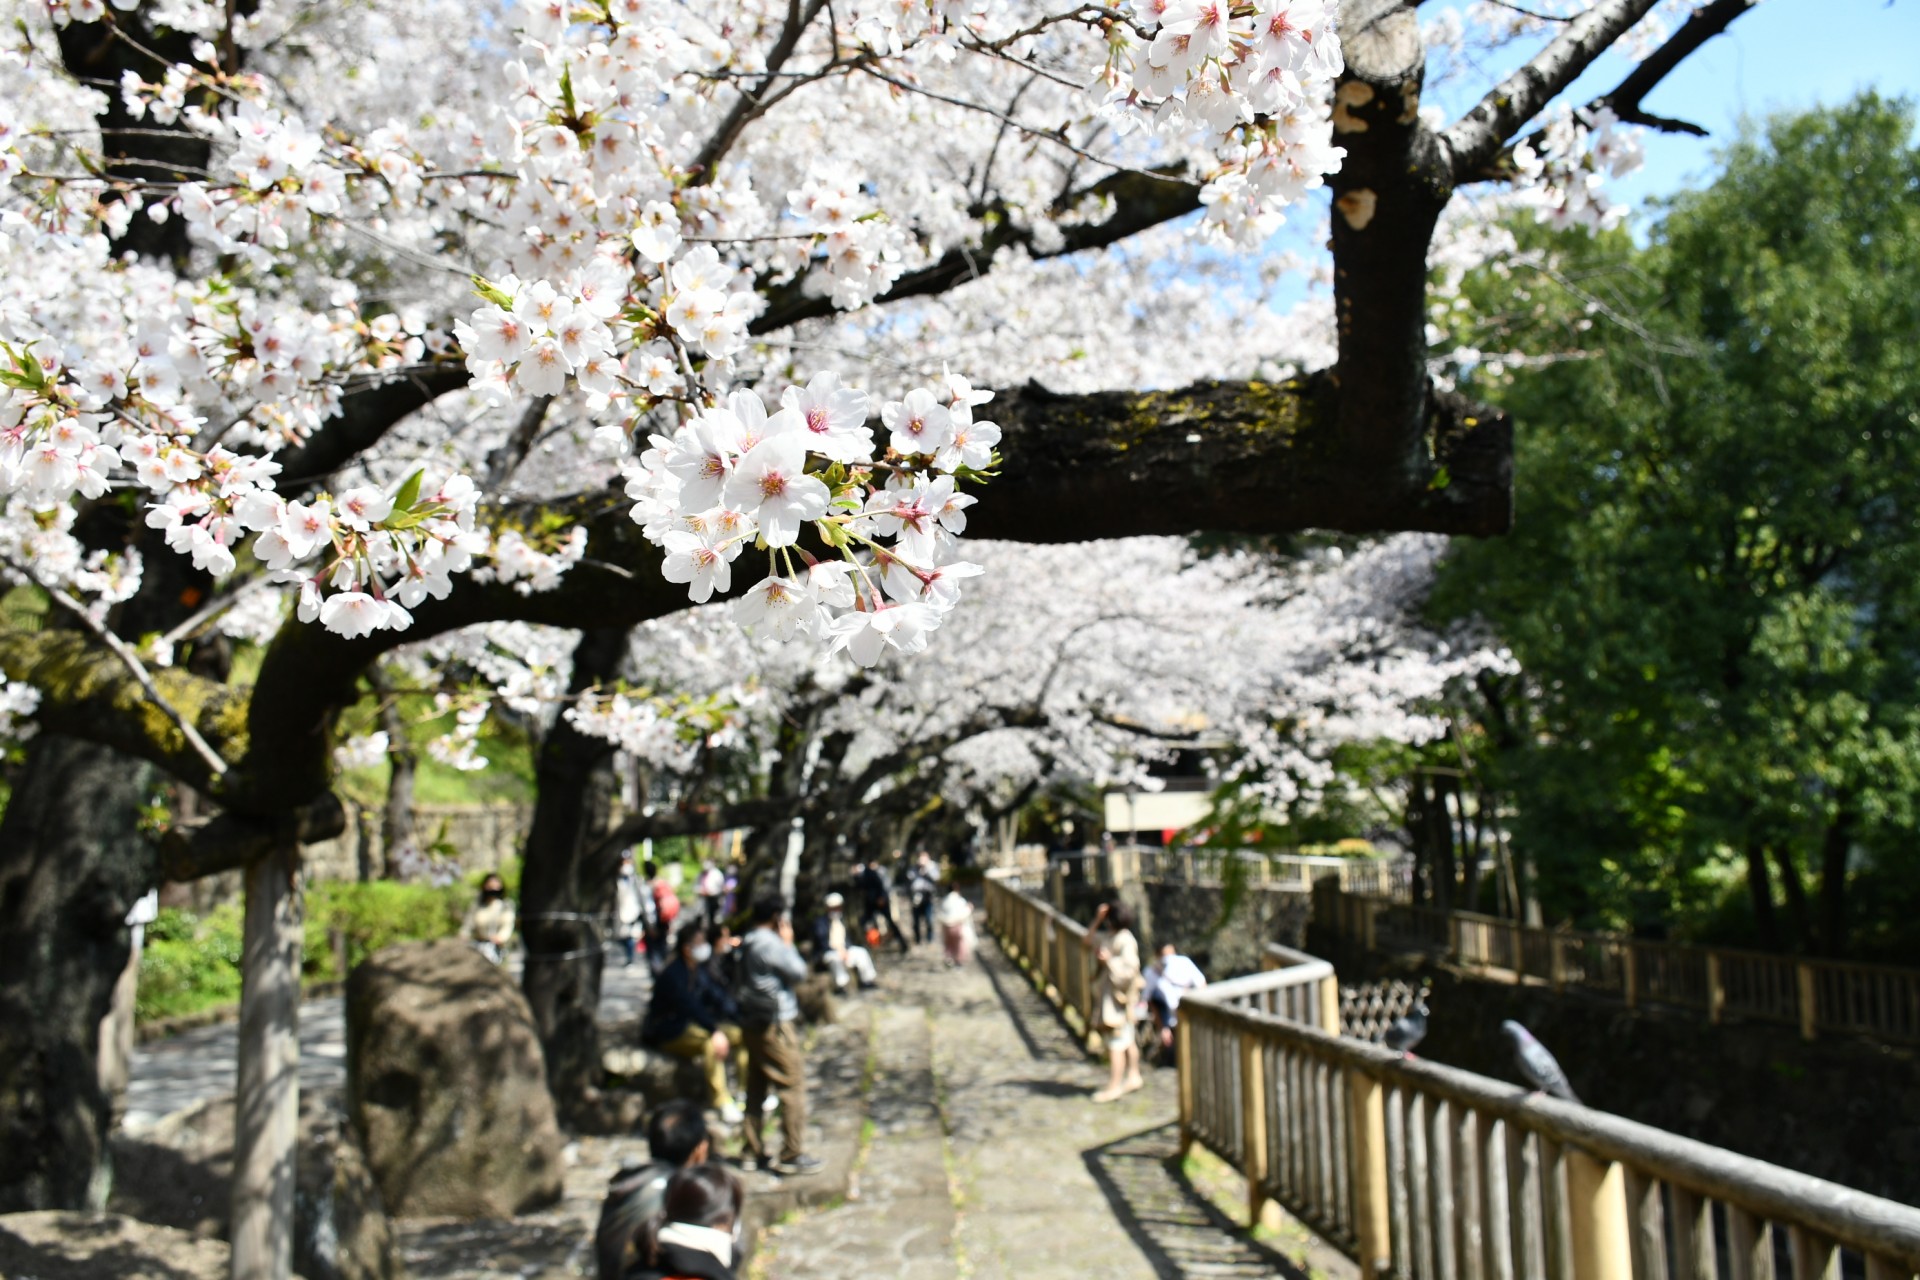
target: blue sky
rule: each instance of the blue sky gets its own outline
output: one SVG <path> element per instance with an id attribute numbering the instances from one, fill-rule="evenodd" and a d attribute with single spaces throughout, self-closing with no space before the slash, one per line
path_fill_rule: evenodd
<path id="1" fill-rule="evenodd" d="M 1693 55 L 1649 96 L 1645 105 L 1654 113 L 1689 120 L 1710 130 L 1711 139 L 1648 134 L 1645 169 L 1614 186 L 1619 198 L 1637 204 L 1645 197 L 1689 189 L 1712 171 L 1715 145 L 1732 137 L 1740 118 L 1839 103 L 1865 88 L 1920 98 L 1920 0 L 1766 0 Z M 1574 88 L 1569 100 L 1583 102 L 1615 86 L 1631 65 L 1618 55 L 1602 59 Z"/>

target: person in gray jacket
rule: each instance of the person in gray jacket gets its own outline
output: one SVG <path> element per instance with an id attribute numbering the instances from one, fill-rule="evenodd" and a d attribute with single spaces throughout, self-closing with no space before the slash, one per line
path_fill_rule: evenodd
<path id="1" fill-rule="evenodd" d="M 807 1174 L 819 1170 L 822 1161 L 803 1152 L 806 1115 L 805 1071 L 797 1025 L 800 1010 L 793 988 L 808 977 L 808 967 L 793 945 L 793 931 L 784 899 L 776 894 L 756 901 L 751 916 L 752 925 L 739 949 L 737 998 L 744 1045 L 747 1050 L 746 1110 L 742 1125 L 743 1159 L 750 1167 L 767 1167 L 781 1175 Z M 764 1102 L 770 1087 L 779 1098 L 783 1149 L 778 1159 L 768 1164 L 764 1144 Z"/>

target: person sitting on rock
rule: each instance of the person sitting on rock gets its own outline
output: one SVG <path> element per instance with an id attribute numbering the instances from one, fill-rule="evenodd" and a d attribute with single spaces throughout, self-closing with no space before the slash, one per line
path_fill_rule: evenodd
<path id="1" fill-rule="evenodd" d="M 659 973 L 641 1029 L 641 1044 L 656 1051 L 703 1063 L 711 1101 L 726 1124 L 738 1124 L 742 1114 L 727 1085 L 725 1062 L 731 1054 L 744 1080 L 747 1069 L 746 1051 L 740 1028 L 740 1011 L 729 993 L 713 978 L 707 964 L 713 955 L 704 925 L 689 920 L 677 933 L 675 958 Z"/>
<path id="2" fill-rule="evenodd" d="M 641 1228 L 662 1211 L 669 1179 L 676 1170 L 706 1162 L 710 1152 L 710 1138 L 700 1106 L 678 1098 L 655 1108 L 648 1120 L 647 1133 L 651 1159 L 643 1164 L 624 1167 L 611 1179 L 596 1231 L 595 1246 L 599 1280 L 620 1280 L 640 1262 L 636 1238 Z"/>
<path id="3" fill-rule="evenodd" d="M 872 989 L 877 983 L 876 970 L 870 953 L 866 947 L 850 942 L 844 911 L 845 900 L 842 894 L 835 892 L 827 895 L 824 901 L 827 913 L 819 922 L 817 943 L 819 955 L 831 975 L 837 990 L 844 990 L 849 984 L 849 972 L 857 976 L 862 990 Z"/>
<path id="4" fill-rule="evenodd" d="M 668 1179 L 662 1211 L 641 1229 L 635 1245 L 641 1259 L 627 1274 L 625 1280 L 735 1280 L 733 1261 L 737 1253 L 736 1226 L 740 1222 L 745 1190 L 734 1172 L 715 1163 L 703 1163 L 679 1170 Z"/>

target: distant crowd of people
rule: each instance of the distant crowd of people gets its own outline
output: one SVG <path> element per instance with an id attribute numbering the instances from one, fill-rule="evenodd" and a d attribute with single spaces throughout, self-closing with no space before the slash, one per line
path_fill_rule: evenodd
<path id="1" fill-rule="evenodd" d="M 615 877 L 610 934 L 626 966 L 644 957 L 654 980 L 638 1038 L 649 1049 L 698 1063 L 707 1097 L 669 1101 L 648 1116 L 649 1162 L 621 1170 L 610 1185 L 595 1240 L 601 1280 L 731 1279 L 739 1252 L 744 1189 L 738 1174 L 719 1160 L 708 1115 L 739 1132 L 739 1167 L 796 1177 L 816 1172 L 823 1162 L 805 1149 L 808 1103 L 799 992 L 817 966 L 837 992 L 868 991 L 880 984 L 879 953 L 938 943 L 943 964 L 967 966 L 975 946 L 974 906 L 924 849 L 915 856 L 857 862 L 822 898 L 812 926 L 813 963 L 798 950 L 789 904 L 779 895 L 763 896 L 738 920 L 739 876 L 709 861 L 690 881 L 688 906 L 655 862 L 623 854 Z M 1172 1053 L 1181 1001 L 1208 981 L 1196 963 L 1168 943 L 1146 962 L 1131 910 L 1116 900 L 1099 905 L 1084 940 L 1096 966 L 1092 1018 L 1107 1043 L 1110 1076 L 1092 1100 L 1107 1103 L 1142 1087 L 1142 1049 Z M 515 911 L 500 875 L 488 874 L 463 925 L 463 935 L 498 963 L 515 935 Z M 778 1149 L 767 1143 L 766 1121 L 779 1117 Z M 912 934 L 901 928 L 895 906 L 904 906 Z"/>

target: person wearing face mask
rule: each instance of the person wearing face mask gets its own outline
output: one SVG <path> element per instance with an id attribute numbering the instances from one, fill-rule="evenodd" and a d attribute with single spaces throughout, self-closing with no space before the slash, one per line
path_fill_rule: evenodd
<path id="1" fill-rule="evenodd" d="M 710 1101 L 727 1124 L 739 1123 L 742 1114 L 728 1087 L 725 1065 L 730 1056 L 744 1080 L 747 1067 L 747 1057 L 739 1024 L 740 1012 L 730 994 L 712 978 L 708 965 L 713 953 L 704 925 L 689 920 L 676 935 L 676 954 L 658 976 L 641 1029 L 641 1043 L 651 1049 L 702 1063 L 710 1090 Z"/>
<path id="2" fill-rule="evenodd" d="M 477 901 L 469 912 L 463 927 L 463 934 L 484 954 L 496 964 L 501 963 L 506 949 L 511 941 L 515 925 L 515 912 L 513 904 L 505 895 L 504 882 L 499 875 L 490 873 L 483 879 Z"/>

